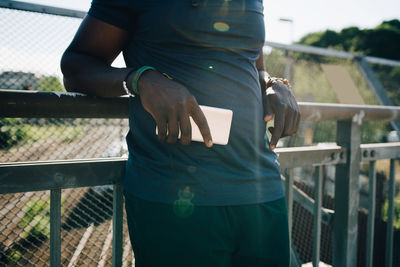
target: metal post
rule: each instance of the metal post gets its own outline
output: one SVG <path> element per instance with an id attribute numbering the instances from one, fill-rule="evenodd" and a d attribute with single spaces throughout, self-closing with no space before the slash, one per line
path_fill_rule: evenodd
<path id="1" fill-rule="evenodd" d="M 123 219 L 123 199 L 122 186 L 119 184 L 114 184 L 113 193 L 113 226 L 112 261 L 112 267 L 118 267 L 122 266 L 122 247 L 123 237 L 122 233 Z"/>
<path id="2" fill-rule="evenodd" d="M 54 189 L 50 191 L 50 267 L 57 267 L 61 266 L 61 189 Z"/>
<path id="3" fill-rule="evenodd" d="M 314 181 L 314 200 L 315 198 L 313 214 L 314 212 L 313 231 L 313 266 L 318 267 L 320 259 L 320 250 L 321 228 L 321 219 L 322 197 L 322 182 L 321 180 L 323 176 L 323 166 L 317 166 L 315 170 Z"/>
<path id="4" fill-rule="evenodd" d="M 393 254 L 393 234 L 394 212 L 394 208 L 395 186 L 395 160 L 391 158 L 390 163 L 390 176 L 388 185 L 389 189 L 388 196 L 388 210 L 387 215 L 388 215 L 386 235 L 385 260 L 385 267 L 390 267 L 392 266 Z"/>
<path id="5" fill-rule="evenodd" d="M 356 266 L 357 262 L 357 247 L 358 217 L 359 195 L 359 176 L 361 155 L 360 150 L 361 135 L 360 134 L 361 128 L 362 114 L 354 116 L 353 121 L 338 121 L 337 126 L 337 144 L 347 149 L 347 159 L 346 163 L 337 165 L 335 179 L 335 214 L 333 240 L 333 266 L 348 267 Z"/>
<path id="6" fill-rule="evenodd" d="M 370 163 L 369 174 L 369 200 L 368 217 L 367 232 L 366 255 L 366 267 L 372 267 L 373 265 L 373 256 L 374 238 L 375 216 L 376 204 L 375 200 L 376 194 L 376 161 L 371 161 Z"/>
<path id="7" fill-rule="evenodd" d="M 293 188 L 294 170 L 292 169 L 290 169 L 287 173 L 285 181 L 286 203 L 287 202 L 288 221 L 289 227 L 289 235 L 291 241 L 292 224 L 293 218 Z"/>

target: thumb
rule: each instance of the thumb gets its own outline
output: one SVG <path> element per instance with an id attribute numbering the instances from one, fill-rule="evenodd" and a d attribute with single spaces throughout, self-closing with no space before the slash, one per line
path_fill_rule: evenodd
<path id="1" fill-rule="evenodd" d="M 271 150 L 275 149 L 279 139 L 281 138 L 283 131 L 285 123 L 285 117 L 281 114 L 283 113 L 277 113 L 275 117 L 274 123 L 274 127 L 270 127 L 268 128 L 272 135 L 271 137 L 270 144 L 270 148 Z"/>

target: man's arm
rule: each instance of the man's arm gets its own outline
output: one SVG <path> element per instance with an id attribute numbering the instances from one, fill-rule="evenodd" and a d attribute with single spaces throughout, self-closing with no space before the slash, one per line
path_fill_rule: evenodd
<path id="1" fill-rule="evenodd" d="M 259 78 L 263 96 L 264 114 L 264 120 L 268 122 L 274 119 L 274 127 L 270 127 L 268 128 L 272 135 L 270 142 L 270 149 L 274 149 L 279 139 L 279 138 L 292 135 L 296 133 L 298 129 L 300 120 L 300 113 L 299 108 L 292 92 L 291 91 L 289 86 L 283 82 L 278 80 L 271 83 L 269 79 L 270 77 L 268 73 L 264 69 L 263 52 L 261 49 L 259 57 L 256 62 L 256 66 L 259 73 Z M 266 89 L 268 83 L 273 88 Z"/>
<path id="2" fill-rule="evenodd" d="M 110 65 L 128 42 L 128 32 L 122 29 L 97 19 L 89 15 L 83 21 L 72 42 L 63 55 L 61 62 L 61 68 L 64 75 L 64 85 L 68 91 L 78 92 L 105 97 L 115 97 L 125 94 L 122 84 L 125 79 L 131 90 L 134 71 L 130 68 L 114 68 Z M 183 85 L 165 78 L 161 73 L 149 69 L 138 79 L 138 87 L 141 102 L 145 110 L 151 114 L 157 124 L 159 140 L 171 143 L 176 143 L 180 130 L 181 134 L 180 142 L 185 145 L 189 144 L 191 140 L 191 128 L 189 115 L 199 127 L 207 148 L 212 146 L 211 134 L 205 117 L 196 100 Z"/>
<path id="3" fill-rule="evenodd" d="M 64 77 L 64 82 L 65 88 L 69 91 L 78 92 L 105 97 L 113 97 L 125 94 L 121 83 L 132 69 L 126 68 L 112 68 L 111 64 L 123 48 L 127 41 L 128 37 L 128 33 L 124 30 L 90 16 L 87 16 L 83 21 L 71 43 L 64 53 L 61 62 L 61 67 Z"/>

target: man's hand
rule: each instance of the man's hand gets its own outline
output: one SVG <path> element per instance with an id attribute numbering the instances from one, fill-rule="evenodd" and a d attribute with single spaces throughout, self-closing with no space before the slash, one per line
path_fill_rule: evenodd
<path id="1" fill-rule="evenodd" d="M 264 113 L 264 120 L 268 122 L 274 119 L 274 127 L 269 127 L 268 129 L 272 135 L 270 142 L 270 149 L 273 150 L 276 146 L 279 138 L 292 135 L 296 133 L 298 129 L 300 120 L 300 113 L 299 108 L 293 94 L 288 85 L 282 81 L 279 80 L 272 82 L 271 86 L 265 90 L 263 95 Z"/>
<path id="2" fill-rule="evenodd" d="M 138 84 L 141 102 L 145 110 L 150 113 L 156 122 L 158 131 L 158 137 L 160 141 L 166 141 L 169 143 L 176 143 L 180 131 L 181 134 L 180 141 L 183 145 L 188 145 L 191 141 L 191 126 L 189 117 L 190 115 L 198 126 L 207 147 L 212 147 L 212 139 L 207 121 L 196 100 L 188 91 L 184 86 L 176 82 L 165 77 L 160 72 L 150 70 L 144 73 L 139 79 Z"/>

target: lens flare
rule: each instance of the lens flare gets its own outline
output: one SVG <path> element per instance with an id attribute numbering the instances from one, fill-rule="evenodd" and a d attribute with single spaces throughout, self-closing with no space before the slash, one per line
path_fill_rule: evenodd
<path id="1" fill-rule="evenodd" d="M 188 186 L 183 189 L 184 190 L 179 190 L 178 194 L 179 198 L 179 199 L 174 202 L 173 206 L 173 210 L 175 215 L 180 218 L 184 218 L 188 217 L 193 213 L 194 209 L 194 204 L 190 201 L 193 199 L 194 195 L 191 191 L 190 193 L 190 187 Z"/>
<path id="2" fill-rule="evenodd" d="M 214 26 L 214 29 L 221 32 L 225 32 L 229 31 L 230 27 L 227 23 L 223 22 L 215 22 L 213 26 Z"/>

